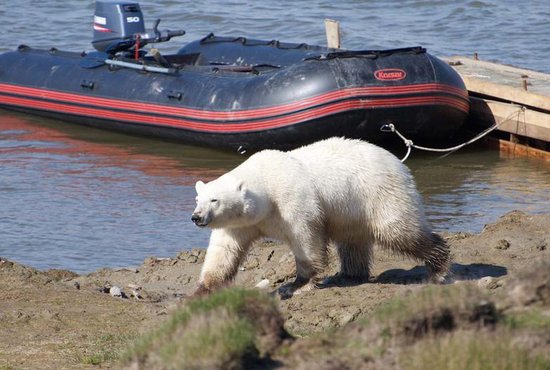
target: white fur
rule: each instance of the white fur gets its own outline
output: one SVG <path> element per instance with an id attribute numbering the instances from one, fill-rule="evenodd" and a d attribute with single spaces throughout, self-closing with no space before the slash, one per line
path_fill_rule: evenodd
<path id="1" fill-rule="evenodd" d="M 213 228 L 204 265 L 201 272 L 200 285 L 203 290 L 211 290 L 224 284 L 232 279 L 253 242 L 263 237 L 281 240 L 289 245 L 296 258 L 297 280 L 287 288 L 290 295 L 297 289 L 308 290 L 318 282 L 326 261 L 328 244 L 333 243 L 340 254 L 342 275 L 353 277 L 368 277 L 372 255 L 372 246 L 376 244 L 425 260 L 429 259 L 429 254 L 418 250 L 420 241 L 429 236 L 431 230 L 425 219 L 421 200 L 409 171 L 395 156 L 385 150 L 362 141 L 332 138 L 288 152 L 269 150 L 257 153 L 232 171 L 209 183 L 197 182 L 197 206 L 193 214 L 196 224 Z"/>

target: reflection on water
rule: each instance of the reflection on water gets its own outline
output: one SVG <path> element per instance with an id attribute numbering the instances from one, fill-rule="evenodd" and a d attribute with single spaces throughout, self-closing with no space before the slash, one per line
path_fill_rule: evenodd
<path id="1" fill-rule="evenodd" d="M 147 256 L 174 256 L 179 250 L 207 246 L 209 232 L 195 227 L 189 220 L 194 206 L 194 183 L 199 179 L 209 181 L 232 168 L 246 158 L 240 156 L 160 141 L 129 137 L 123 135 L 0 111 L 0 256 L 40 268 L 63 268 L 87 273 L 98 268 L 137 265 Z M 550 166 L 544 161 L 500 158 L 497 152 L 481 150 L 460 151 L 442 160 L 416 153 L 407 161 L 425 198 L 428 215 L 437 231 L 480 231 L 484 224 L 493 221 L 505 212 L 515 209 L 536 213 L 549 212 Z"/>
<path id="2" fill-rule="evenodd" d="M 426 207 L 429 218 L 437 230 L 479 232 L 486 223 L 493 222 L 498 217 L 511 210 L 518 209 L 526 212 L 537 213 L 550 212 L 550 166 L 547 162 L 523 158 L 501 158 L 496 151 L 477 149 L 468 149 L 441 160 L 425 159 L 417 157 L 406 163 L 412 168 L 419 188 L 425 196 Z"/>
<path id="3" fill-rule="evenodd" d="M 137 264 L 147 255 L 172 255 L 179 250 L 206 245 L 208 233 L 193 226 L 189 219 L 194 206 L 194 181 L 215 178 L 240 161 L 240 157 L 168 143 L 131 138 L 86 128 L 82 131 L 67 125 L 63 131 L 51 129 L 52 122 L 43 120 L 45 124 L 37 125 L 19 116 L 9 115 L 1 111 L 0 116 L 0 220 L 0 256 L 15 259 L 37 267 L 69 268 L 78 271 L 87 271 L 102 266 L 115 266 Z M 83 134 L 88 140 L 81 140 Z"/>

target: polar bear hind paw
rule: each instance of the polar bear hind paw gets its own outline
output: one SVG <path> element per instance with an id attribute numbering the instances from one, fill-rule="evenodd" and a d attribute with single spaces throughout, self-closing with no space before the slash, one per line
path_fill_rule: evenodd
<path id="1" fill-rule="evenodd" d="M 339 287 L 354 286 L 359 285 L 370 282 L 372 278 L 367 275 L 365 276 L 351 276 L 339 273 L 325 278 L 322 282 L 321 286 L 322 288 L 331 287 Z"/>
<path id="2" fill-rule="evenodd" d="M 314 283 L 315 282 L 310 281 L 304 284 L 303 282 L 299 281 L 289 283 L 285 284 L 278 289 L 279 296 L 283 299 L 288 299 L 295 295 L 297 295 L 314 290 L 315 289 L 319 288 L 318 284 Z"/>

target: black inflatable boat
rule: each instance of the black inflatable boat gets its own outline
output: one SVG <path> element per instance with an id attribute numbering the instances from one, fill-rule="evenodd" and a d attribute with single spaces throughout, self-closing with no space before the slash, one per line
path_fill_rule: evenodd
<path id="1" fill-rule="evenodd" d="M 210 35 L 186 45 L 175 54 L 163 55 L 156 49 L 143 49 L 146 44 L 164 42 L 185 31 L 158 31 L 158 20 L 152 32 L 146 33 L 139 4 L 125 1 L 97 0 L 94 21 L 94 51 L 79 53 L 56 50 L 40 50 L 25 46 L 0 55 L 0 106 L 73 122 L 133 133 L 179 140 L 187 143 L 236 150 L 293 147 L 331 136 L 356 137 L 378 142 L 392 135 L 380 131 L 381 126 L 392 122 L 401 133 L 417 142 L 434 144 L 447 139 L 460 127 L 469 111 L 467 90 L 458 74 L 444 62 L 418 47 L 389 50 L 369 50 L 353 51 L 315 46 Z"/>

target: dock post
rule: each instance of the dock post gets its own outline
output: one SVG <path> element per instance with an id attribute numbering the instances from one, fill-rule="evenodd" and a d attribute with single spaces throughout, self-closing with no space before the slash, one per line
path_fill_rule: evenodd
<path id="1" fill-rule="evenodd" d="M 327 44 L 329 48 L 340 48 L 341 44 L 340 37 L 340 25 L 338 21 L 329 19 L 325 19 L 325 27 L 327 40 Z"/>

